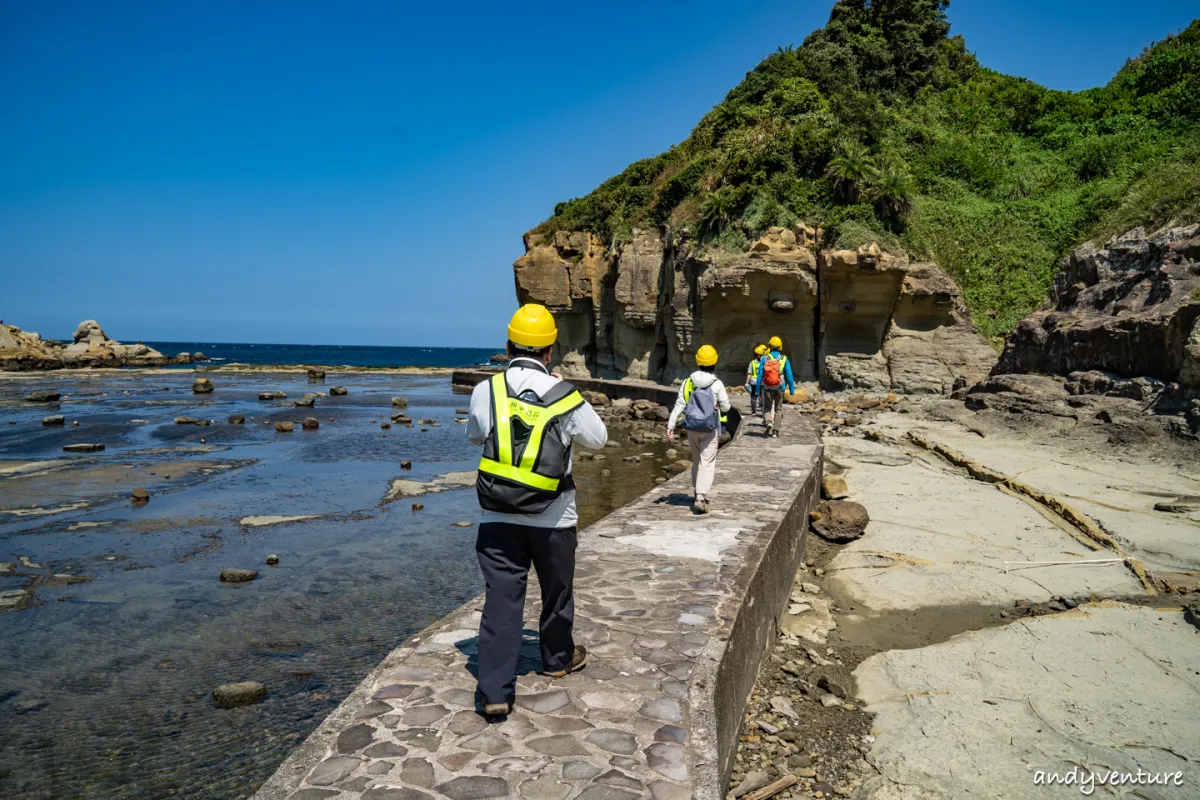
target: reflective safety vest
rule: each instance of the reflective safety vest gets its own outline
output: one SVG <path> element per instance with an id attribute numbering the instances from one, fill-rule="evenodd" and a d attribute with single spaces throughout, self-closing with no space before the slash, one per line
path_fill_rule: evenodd
<path id="1" fill-rule="evenodd" d="M 748 371 L 750 376 L 750 380 L 753 382 L 757 380 L 760 361 L 758 357 L 750 362 Z"/>
<path id="2" fill-rule="evenodd" d="M 490 379 L 492 419 L 492 429 L 485 440 L 483 454 L 479 464 L 476 488 L 480 506 L 489 511 L 513 514 L 534 514 L 546 510 L 554 500 L 575 486 L 569 471 L 571 453 L 570 444 L 563 445 L 560 429 L 563 420 L 585 401 L 573 385 L 564 381 L 557 383 L 537 402 L 510 396 L 505 373 L 499 373 Z"/>
<path id="3" fill-rule="evenodd" d="M 685 405 L 690 399 L 691 395 L 695 388 L 694 382 L 690 376 L 685 381 L 683 385 L 683 397 Z M 720 412 L 720 423 L 724 426 L 727 422 L 727 412 Z"/>

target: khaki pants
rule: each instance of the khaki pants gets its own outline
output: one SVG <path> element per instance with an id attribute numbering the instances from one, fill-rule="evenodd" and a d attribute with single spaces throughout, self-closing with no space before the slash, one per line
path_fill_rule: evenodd
<path id="1" fill-rule="evenodd" d="M 784 397 L 782 389 L 776 390 L 771 390 L 763 389 L 764 417 L 765 422 L 778 430 L 781 426 Z"/>
<path id="2" fill-rule="evenodd" d="M 699 497 L 706 497 L 711 488 L 715 472 L 715 460 L 718 449 L 719 439 L 719 431 L 704 432 L 700 431 L 688 431 L 687 434 L 692 463 L 691 473 L 693 482 L 695 495 Z"/>

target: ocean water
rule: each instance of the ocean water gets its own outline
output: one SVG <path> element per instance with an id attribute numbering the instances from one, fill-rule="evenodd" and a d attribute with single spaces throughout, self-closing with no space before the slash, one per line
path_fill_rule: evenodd
<path id="1" fill-rule="evenodd" d="M 346 345 L 306 345 L 198 342 L 148 342 L 147 345 L 171 357 L 181 352 L 195 353 L 200 351 L 210 358 L 213 364 L 238 363 L 265 365 L 308 365 L 385 368 L 410 367 L 430 367 L 459 368 L 487 364 L 489 357 L 504 349 L 502 342 L 499 348 L 438 348 Z"/>
<path id="2" fill-rule="evenodd" d="M 191 393 L 192 370 L 7 375 L 0 383 L 0 593 L 24 593 L 23 607 L 0 611 L 0 798 L 46 800 L 245 799 L 391 649 L 483 589 L 474 552 L 475 529 L 451 524 L 478 521 L 479 507 L 469 485 L 413 499 L 385 500 L 393 478 L 427 482 L 447 473 L 474 469 L 480 455 L 457 422 L 468 399 L 444 375 L 349 372 L 321 384 L 295 372 L 213 372 L 214 393 Z M 666 442 L 634 443 L 614 427 L 606 461 L 575 459 L 583 526 L 645 492 L 666 462 Z M 209 695 L 219 683 L 258 680 L 269 688 L 265 701 L 249 708 L 218 710 Z M 384 428 L 396 394 L 408 397 L 408 416 L 433 423 Z M 348 395 L 319 397 L 315 408 L 295 408 L 291 399 L 338 384 L 348 386 Z M 229 567 L 258 569 L 260 578 L 245 584 L 222 584 L 218 574 Z M 27 393 L 47 387 L 63 393 L 58 403 L 26 403 Z M 247 520 L 261 514 L 300 517 L 293 522 L 256 527 Z M 100 454 L 64 454 L 64 444 L 104 443 Z M 146 505 L 131 504 L 128 493 L 137 485 L 153 495 Z M 63 427 L 43 427 L 42 418 L 57 413 L 68 418 Z M 293 433 L 277 433 L 271 421 L 297 422 Z M 260 401 L 262 391 L 284 391 L 287 400 Z M 298 423 L 307 416 L 320 420 L 319 430 L 303 430 Z M 206 425 L 174 423 L 180 415 L 210 422 Z M 268 553 L 280 556 L 277 567 L 264 564 Z M 226 422 L 235 413 L 246 417 L 241 425 Z M 200 342 L 210 356 L 223 352 Z"/>

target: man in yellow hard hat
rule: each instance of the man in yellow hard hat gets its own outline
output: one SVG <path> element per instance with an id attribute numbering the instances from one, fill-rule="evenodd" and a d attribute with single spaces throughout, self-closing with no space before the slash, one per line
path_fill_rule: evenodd
<path id="1" fill-rule="evenodd" d="M 682 425 L 687 432 L 692 464 L 691 472 L 694 490 L 693 512 L 707 514 L 710 509 L 708 496 L 715 473 L 715 463 L 721 430 L 731 405 L 725 387 L 714 375 L 718 357 L 715 347 L 704 345 L 696 352 L 697 369 L 681 384 L 675 405 L 667 422 L 667 438 L 674 441 L 676 423 L 682 416 Z"/>
<path id="2" fill-rule="evenodd" d="M 548 369 L 557 332 L 552 314 L 542 305 L 526 304 L 514 314 L 508 327 L 507 369 L 473 389 L 466 435 L 473 444 L 483 445 L 476 486 L 482 513 L 475 547 L 487 589 L 479 634 L 478 687 L 488 716 L 508 715 L 515 698 L 515 674 L 521 645 L 527 576 L 532 563 L 541 587 L 540 647 L 543 673 L 556 678 L 584 668 L 587 649 L 573 643 L 574 604 L 573 585 L 577 539 L 577 514 L 571 468 L 572 443 L 598 449 L 607 443 L 607 428 L 579 392 Z"/>
<path id="3" fill-rule="evenodd" d="M 758 385 L 763 394 L 764 408 L 764 419 L 767 437 L 777 437 L 782 418 L 783 400 L 783 390 L 785 385 L 790 395 L 794 393 L 794 382 L 790 364 L 786 356 L 782 354 L 782 340 L 777 336 L 772 336 L 768 343 L 769 350 L 762 356 L 758 378 Z"/>
<path id="4" fill-rule="evenodd" d="M 767 349 L 766 345 L 759 344 L 754 350 L 754 358 L 749 362 L 746 373 L 745 391 L 750 395 L 750 411 L 752 415 L 759 412 L 761 404 L 761 393 L 758 386 L 757 377 L 761 359 Z"/>

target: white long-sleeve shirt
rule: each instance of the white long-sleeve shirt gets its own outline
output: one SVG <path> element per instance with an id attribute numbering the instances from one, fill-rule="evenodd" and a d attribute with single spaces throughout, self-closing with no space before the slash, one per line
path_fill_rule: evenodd
<path id="1" fill-rule="evenodd" d="M 578 517 L 574 490 L 570 490 L 557 497 L 546 510 L 536 514 L 507 514 L 481 509 L 481 522 L 502 522 L 546 528 L 562 528 L 577 525 Z M 558 427 L 564 446 L 570 446 L 573 441 L 590 448 L 603 448 L 608 440 L 607 429 L 591 405 L 585 402 L 569 414 Z M 526 391 L 531 391 L 542 397 L 561 380 L 550 375 L 542 364 L 532 359 L 518 357 L 509 362 L 507 380 L 510 391 L 515 397 Z M 490 381 L 484 381 L 476 386 L 471 397 L 467 426 L 467 437 L 472 444 L 482 445 L 492 430 L 492 403 Z M 572 471 L 569 461 L 567 471 Z"/>
<path id="2" fill-rule="evenodd" d="M 696 370 L 690 377 L 695 388 L 700 389 L 711 387 L 714 397 L 722 415 L 728 412 L 731 406 L 724 384 L 711 373 L 700 370 Z M 684 395 L 686 380 L 679 387 L 676 401 L 667 424 L 668 430 L 674 430 L 679 416 L 683 413 L 686 406 Z"/>

